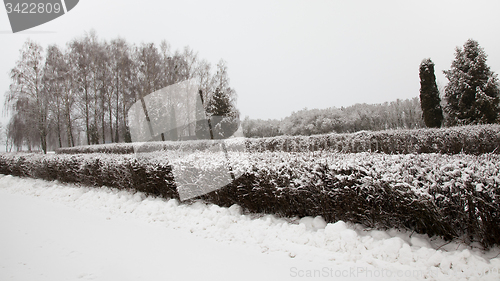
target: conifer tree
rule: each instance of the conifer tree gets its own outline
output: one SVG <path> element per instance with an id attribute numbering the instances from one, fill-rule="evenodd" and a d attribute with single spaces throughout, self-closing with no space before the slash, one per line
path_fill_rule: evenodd
<path id="1" fill-rule="evenodd" d="M 450 125 L 495 123 L 498 117 L 498 110 L 500 89 L 497 75 L 493 73 L 486 64 L 487 56 L 484 51 L 475 40 L 470 39 L 464 44 L 463 49 L 457 47 L 454 61 L 452 62 L 451 69 L 444 72 L 449 82 L 445 89 L 445 96 L 447 104 L 445 108 L 449 116 L 449 121 Z"/>
<path id="2" fill-rule="evenodd" d="M 434 73 L 434 63 L 429 59 L 425 59 L 421 62 L 419 72 L 421 89 L 420 87 L 420 101 L 422 112 L 423 117 L 425 125 L 430 128 L 440 128 L 443 118 L 442 109 L 440 104 L 441 100 L 439 96 L 439 91 L 437 87 L 435 74 Z"/>
<path id="3" fill-rule="evenodd" d="M 208 116 L 211 120 L 212 129 L 214 138 L 218 139 L 230 137 L 238 128 L 239 124 L 239 112 L 236 107 L 236 92 L 229 85 L 229 79 L 227 73 L 227 67 L 224 61 L 221 60 L 217 66 L 217 72 L 213 78 L 214 90 L 206 104 L 206 111 Z"/>

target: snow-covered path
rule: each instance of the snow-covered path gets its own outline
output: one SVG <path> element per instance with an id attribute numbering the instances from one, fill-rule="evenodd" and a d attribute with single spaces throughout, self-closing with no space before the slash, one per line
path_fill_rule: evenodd
<path id="1" fill-rule="evenodd" d="M 148 198 L 141 194 L 104 188 L 96 189 L 39 180 L 0 176 L 0 280 L 298 280 L 424 280 L 499 280 L 500 258 L 489 259 L 500 252 L 497 248 L 486 254 L 463 247 L 456 250 L 457 244 L 449 244 L 436 252 L 436 241 L 393 231 L 364 231 L 358 226 L 350 226 L 341 222 L 326 225 L 320 218 L 305 218 L 298 224 L 268 216 L 257 218 L 242 214 L 237 206 L 226 208 L 198 203 L 188 206 L 179 204 L 174 200 Z"/>
<path id="2" fill-rule="evenodd" d="M 203 280 L 210 276 L 218 276 L 223 280 L 263 280 L 270 278 L 278 280 L 286 274 L 287 258 L 265 255 L 197 237 L 183 230 L 170 229 L 135 219 L 125 220 L 105 217 L 101 214 L 83 212 L 39 199 L 16 194 L 8 194 L 3 190 L 0 197 L 2 230 L 0 238 L 2 253 L 0 257 L 1 271 L 0 280 L 188 280 Z"/>

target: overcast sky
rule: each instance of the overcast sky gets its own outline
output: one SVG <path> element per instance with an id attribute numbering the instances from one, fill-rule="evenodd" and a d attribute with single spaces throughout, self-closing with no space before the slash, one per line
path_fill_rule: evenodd
<path id="1" fill-rule="evenodd" d="M 227 61 L 230 83 L 238 95 L 238 105 L 243 117 L 280 119 L 304 108 L 322 108 L 348 106 L 357 103 L 375 103 L 417 97 L 419 93 L 418 67 L 422 59 L 430 57 L 435 62 L 438 84 L 443 87 L 447 81 L 442 72 L 450 67 L 457 46 L 462 46 L 468 38 L 476 39 L 488 55 L 488 64 L 495 73 L 500 73 L 500 0 L 450 1 L 341 1 L 335 0 L 267 1 L 210 1 L 206 0 L 176 1 L 81 0 L 77 6 L 65 15 L 45 24 L 17 34 L 12 34 L 5 7 L 0 7 L 0 90 L 2 106 L 4 93 L 9 87 L 8 73 L 18 59 L 21 46 L 29 37 L 45 47 L 55 43 L 61 46 L 94 28 L 99 38 L 109 40 L 121 37 L 132 43 L 169 41 L 173 49 L 180 49 L 187 45 L 198 52 L 199 57 L 206 59 L 214 65 L 221 59 Z"/>

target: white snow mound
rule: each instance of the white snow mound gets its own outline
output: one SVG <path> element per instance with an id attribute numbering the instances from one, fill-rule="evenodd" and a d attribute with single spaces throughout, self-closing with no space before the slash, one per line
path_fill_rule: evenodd
<path id="1" fill-rule="evenodd" d="M 378 271 L 386 274 L 384 280 L 500 280 L 500 267 L 499 248 L 494 248 L 486 252 L 457 242 L 447 243 L 439 239 L 395 230 L 382 231 L 370 229 L 340 221 L 327 224 L 322 217 L 307 217 L 299 219 L 284 219 L 269 215 L 259 215 L 245 214 L 241 207 L 236 205 L 226 208 L 198 201 L 190 205 L 182 204 L 175 200 L 169 200 L 145 196 L 144 194 L 107 188 L 92 188 L 62 183 L 0 175 L 0 191 L 11 194 L 20 194 L 40 198 L 80 210 L 98 210 L 110 218 L 137 219 L 169 229 L 181 229 L 195 236 L 237 246 L 245 245 L 257 249 L 263 253 L 282 253 L 294 260 L 300 259 L 320 264 L 328 264 L 332 266 L 355 265 L 363 270 L 357 272 L 358 280 L 371 280 Z M 303 269 L 292 268 L 289 276 L 298 277 L 306 276 L 315 272 Z M 321 271 L 323 278 L 329 273 Z"/>

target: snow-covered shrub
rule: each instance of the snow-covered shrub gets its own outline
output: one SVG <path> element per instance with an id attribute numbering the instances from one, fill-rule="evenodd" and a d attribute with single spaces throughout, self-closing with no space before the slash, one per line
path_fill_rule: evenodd
<path id="1" fill-rule="evenodd" d="M 471 154 L 492 153 L 500 153 L 500 125 L 477 125 L 435 129 L 392 130 L 382 131 L 366 131 L 349 134 L 335 134 L 304 136 L 282 136 L 267 138 L 246 140 L 249 150 L 258 152 L 269 151 L 302 152 L 311 151 L 324 151 L 350 153 L 369 152 L 381 152 L 389 154 L 430 153 L 454 154 L 461 153 Z"/>
<path id="2" fill-rule="evenodd" d="M 199 151 L 183 158 L 175 155 L 177 149 L 141 155 L 91 154 L 68 155 L 64 154 L 43 155 L 39 154 L 0 154 L 0 173 L 71 182 L 94 186 L 104 185 L 121 189 L 133 189 L 164 197 L 179 198 L 176 189 L 178 184 L 209 184 L 220 174 L 220 169 L 231 169 L 241 176 L 222 188 L 201 196 L 204 200 L 223 206 L 236 204 L 251 212 L 268 213 L 289 217 L 322 216 L 328 223 L 340 220 L 360 223 L 373 228 L 400 228 L 447 238 L 460 238 L 470 242 L 477 241 L 486 246 L 500 245 L 500 154 L 469 155 L 465 154 L 434 154 L 334 153 L 327 151 L 305 152 L 252 152 L 243 157 L 238 156 L 221 159 L 213 157 L 225 157 L 223 153 L 206 152 Z M 174 178 L 172 161 L 178 166 L 188 170 L 192 175 L 181 182 Z"/>
<path id="3" fill-rule="evenodd" d="M 57 180 L 63 182 L 75 182 L 90 186 L 107 186 L 122 189 L 132 189 L 159 196 L 170 198 L 177 197 L 170 165 L 165 161 L 159 161 L 151 156 L 150 159 L 144 159 L 138 158 L 134 155 L 100 154 L 78 154 L 73 155 L 65 154 L 60 155 L 24 154 L 0 154 L 0 173 L 5 174 L 10 174 L 23 177 L 28 177 L 39 178 L 47 180 Z"/>
<path id="4" fill-rule="evenodd" d="M 281 136 L 268 138 L 246 139 L 245 144 L 248 152 L 280 151 L 287 152 L 297 152 L 320 151 L 351 153 L 368 152 L 381 152 L 389 154 L 430 153 L 454 154 L 461 153 L 471 154 L 494 153 L 500 153 L 500 124 L 493 125 L 476 125 L 434 129 L 393 130 L 379 131 L 365 131 L 348 134 L 333 134 L 306 136 Z M 205 150 L 211 146 L 214 141 L 208 140 L 197 140 L 193 141 L 177 141 L 116 144 L 106 144 L 56 149 L 57 154 L 99 153 L 130 154 L 145 151 L 172 150 Z"/>
<path id="5" fill-rule="evenodd" d="M 73 154 L 94 153 L 102 153 L 125 154 L 129 154 L 134 153 L 134 146 L 130 143 L 115 143 L 113 144 L 108 144 L 92 145 L 72 147 L 65 147 L 56 149 L 56 154 Z"/>

